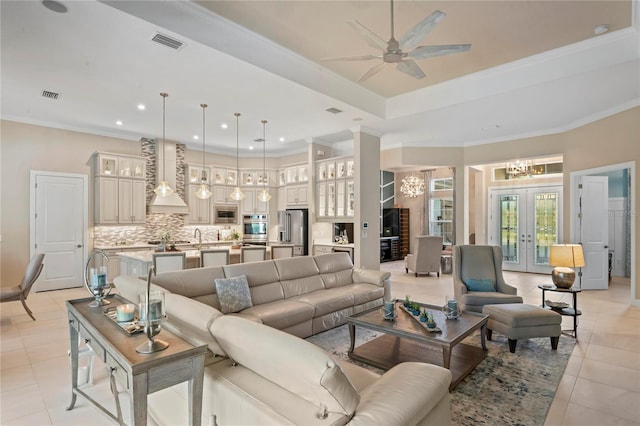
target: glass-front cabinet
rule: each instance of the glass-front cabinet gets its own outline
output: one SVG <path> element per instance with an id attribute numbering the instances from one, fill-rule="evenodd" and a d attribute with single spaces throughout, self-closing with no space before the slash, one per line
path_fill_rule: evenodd
<path id="1" fill-rule="evenodd" d="M 317 161 L 316 166 L 317 176 L 316 180 L 317 196 L 317 219 L 348 218 L 354 216 L 354 202 L 355 188 L 353 179 L 350 179 L 353 175 L 354 170 L 352 157 L 343 157 Z"/>

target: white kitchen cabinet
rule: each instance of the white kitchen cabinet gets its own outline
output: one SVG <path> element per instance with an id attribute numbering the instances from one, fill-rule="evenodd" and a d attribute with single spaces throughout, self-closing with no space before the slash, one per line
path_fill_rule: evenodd
<path id="1" fill-rule="evenodd" d="M 269 202 L 264 202 L 259 200 L 258 197 L 263 188 L 242 188 L 245 196 L 241 203 L 242 214 L 269 214 Z M 270 189 L 270 194 L 272 191 Z"/>
<path id="2" fill-rule="evenodd" d="M 290 185 L 286 187 L 286 206 L 304 206 L 308 205 L 308 185 Z"/>
<path id="3" fill-rule="evenodd" d="M 194 165 L 189 164 L 185 184 L 195 184 L 200 185 L 203 175 L 203 171 L 206 179 L 207 183 L 211 184 L 210 168 L 206 166 L 205 167 Z"/>
<path id="4" fill-rule="evenodd" d="M 146 220 L 146 185 L 145 180 L 146 174 L 145 159 L 137 157 L 103 153 L 95 153 L 94 206 L 94 223 L 103 225 L 130 224 L 144 224 Z"/>
<path id="5" fill-rule="evenodd" d="M 326 218 L 327 216 L 326 204 L 327 204 L 326 186 L 326 182 L 320 182 L 316 184 L 317 204 L 316 206 L 317 216 L 318 219 Z"/>
<path id="6" fill-rule="evenodd" d="M 283 187 L 279 187 L 277 190 L 277 210 L 280 211 L 286 210 L 287 206 L 286 199 L 286 189 L 283 185 Z"/>
<path id="7" fill-rule="evenodd" d="M 313 248 L 313 255 L 329 254 L 333 252 L 333 248 L 332 246 L 324 245 L 314 245 Z"/>
<path id="8" fill-rule="evenodd" d="M 229 205 L 238 204 L 238 202 L 230 198 L 230 196 L 234 189 L 234 187 L 222 186 L 214 186 L 213 191 L 213 195 L 212 196 L 214 204 L 220 204 Z"/>
<path id="9" fill-rule="evenodd" d="M 196 196 L 196 193 L 201 185 L 188 185 L 188 203 L 189 207 L 188 224 L 201 224 L 206 225 L 211 223 L 211 197 L 207 199 L 201 199 Z"/>
<path id="10" fill-rule="evenodd" d="M 336 180 L 336 217 L 342 217 L 346 216 L 346 200 L 345 189 L 346 185 L 344 179 Z"/>
<path id="11" fill-rule="evenodd" d="M 146 217 L 146 186 L 145 181 L 129 179 L 118 179 L 118 224 L 141 224 L 145 223 Z"/>
<path id="12" fill-rule="evenodd" d="M 355 213 L 355 184 L 354 180 L 346 180 L 346 217 L 354 217 Z"/>
<path id="13" fill-rule="evenodd" d="M 94 204 L 95 204 L 94 213 L 94 222 L 98 224 L 118 224 L 118 179 L 114 177 L 101 177 L 95 179 Z"/>
<path id="14" fill-rule="evenodd" d="M 127 275 L 137 277 L 146 277 L 148 272 L 148 263 L 141 261 L 125 257 L 119 257 L 120 275 Z"/>

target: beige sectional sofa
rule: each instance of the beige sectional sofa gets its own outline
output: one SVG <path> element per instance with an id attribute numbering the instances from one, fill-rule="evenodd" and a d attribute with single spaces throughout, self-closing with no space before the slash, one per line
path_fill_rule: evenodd
<path id="1" fill-rule="evenodd" d="M 347 252 L 205 268 L 159 274 L 152 279 L 152 287 L 166 292 L 168 321 L 163 325 L 195 344 L 206 344 L 216 357 L 209 359 L 205 372 L 203 424 L 224 424 L 314 424 L 333 425 L 356 424 L 450 424 L 448 387 L 452 378 L 448 370 L 424 363 L 402 363 L 381 376 L 356 365 L 336 361 L 332 356 L 302 338 L 344 324 L 346 316 L 381 305 L 383 300 L 390 298 L 390 273 L 354 268 Z M 187 386 L 178 386 L 149 396 L 149 409 L 152 417 L 158 424 L 180 424 L 187 419 L 186 402 L 176 403 L 187 396 Z M 252 306 L 232 314 L 222 314 L 214 282 L 215 278 L 231 278 L 245 275 L 249 284 Z M 136 300 L 147 284 L 136 277 L 120 276 L 115 279 L 115 286 L 126 299 Z"/>

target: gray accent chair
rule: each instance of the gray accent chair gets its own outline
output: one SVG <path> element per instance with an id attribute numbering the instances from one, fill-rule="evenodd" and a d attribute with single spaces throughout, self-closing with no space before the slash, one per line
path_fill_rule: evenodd
<path id="1" fill-rule="evenodd" d="M 20 300 L 28 315 L 35 321 L 35 318 L 26 304 L 26 300 L 33 285 L 38 278 L 44 266 L 43 259 L 44 261 L 45 254 L 41 253 L 33 256 L 27 266 L 24 278 L 18 286 L 2 289 L 0 292 L 0 303 Z"/>
<path id="2" fill-rule="evenodd" d="M 408 274 L 409 270 L 414 272 L 416 277 L 420 274 L 428 274 L 432 272 L 436 272 L 437 276 L 440 277 L 441 257 L 443 246 L 443 236 L 422 235 L 417 237 L 414 247 L 415 252 L 406 255 L 405 260 L 405 270 Z"/>
<path id="3" fill-rule="evenodd" d="M 453 247 L 453 280 L 455 297 L 462 310 L 481 313 L 484 305 L 499 304 L 523 303 L 523 298 L 517 295 L 517 289 L 511 286 L 504 281 L 502 270 L 502 250 L 499 246 L 479 245 L 462 245 Z M 466 282 L 471 279 L 491 280 L 495 291 L 469 291 Z"/>

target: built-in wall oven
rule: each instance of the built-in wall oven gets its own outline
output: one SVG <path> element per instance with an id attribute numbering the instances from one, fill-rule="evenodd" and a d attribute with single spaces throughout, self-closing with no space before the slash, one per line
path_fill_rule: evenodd
<path id="1" fill-rule="evenodd" d="M 258 244 L 262 245 L 267 243 L 268 239 L 268 215 L 253 214 L 255 215 L 243 215 L 243 243 L 252 244 Z"/>

